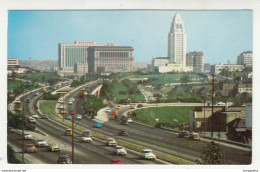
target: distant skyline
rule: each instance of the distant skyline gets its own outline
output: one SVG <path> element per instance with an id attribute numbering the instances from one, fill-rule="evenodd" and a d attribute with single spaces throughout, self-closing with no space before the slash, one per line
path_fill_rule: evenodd
<path id="1" fill-rule="evenodd" d="M 99 44 L 114 43 L 119 46 L 132 46 L 134 49 L 134 62 L 151 62 L 152 56 L 159 57 L 167 57 L 167 38 L 174 15 L 179 12 L 184 22 L 184 25 L 187 36 L 187 52 L 196 51 L 202 51 L 204 54 L 204 62 L 214 64 L 230 62 L 232 64 L 236 64 L 236 58 L 241 52 L 248 51 L 252 51 L 252 10 L 200 11 L 150 10 L 93 10 L 91 11 L 9 11 L 8 18 L 8 58 L 17 58 L 21 60 L 26 60 L 30 58 L 33 60 L 43 60 L 47 59 L 54 60 L 58 60 L 58 43 L 74 43 L 74 41 L 94 41 Z"/>

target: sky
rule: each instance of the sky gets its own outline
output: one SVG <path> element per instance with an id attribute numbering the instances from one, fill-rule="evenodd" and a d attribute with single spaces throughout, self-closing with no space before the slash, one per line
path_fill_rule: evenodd
<path id="1" fill-rule="evenodd" d="M 134 49 L 134 62 L 151 62 L 153 56 L 158 57 L 167 57 L 167 49 L 168 35 L 174 15 L 179 12 L 184 22 L 184 26 L 187 36 L 187 52 L 196 51 L 202 51 L 204 54 L 204 63 L 216 64 L 229 62 L 235 64 L 238 55 L 245 51 L 252 51 L 253 29 L 252 19 L 253 15 L 251 10 L 229 10 L 223 11 L 219 10 L 209 11 L 186 11 L 164 10 L 91 10 L 87 11 L 9 11 L 8 16 L 8 58 L 17 58 L 21 60 L 26 60 L 30 58 L 34 60 L 58 60 L 58 43 L 74 43 L 74 41 L 94 41 L 99 44 L 114 43 L 119 46 L 132 46 Z"/>

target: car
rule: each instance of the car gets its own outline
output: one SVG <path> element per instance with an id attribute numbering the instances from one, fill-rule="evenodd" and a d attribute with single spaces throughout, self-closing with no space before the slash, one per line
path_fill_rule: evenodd
<path id="1" fill-rule="evenodd" d="M 78 120 L 81 120 L 82 119 L 82 115 L 78 114 L 74 115 L 74 118 Z"/>
<path id="2" fill-rule="evenodd" d="M 70 120 L 72 119 L 72 116 L 69 114 L 65 114 L 64 118 Z"/>
<path id="3" fill-rule="evenodd" d="M 63 109 L 59 112 L 62 114 L 66 114 L 67 113 L 66 110 Z"/>
<path id="4" fill-rule="evenodd" d="M 37 140 L 36 142 L 36 146 L 39 147 L 47 147 L 48 146 L 48 142 L 47 144 L 46 140 Z"/>
<path id="5" fill-rule="evenodd" d="M 66 129 L 65 131 L 65 135 L 68 135 L 66 136 L 71 135 L 72 135 L 72 129 Z"/>
<path id="6" fill-rule="evenodd" d="M 39 118 L 40 117 L 36 114 L 32 114 L 31 117 L 35 118 Z"/>
<path id="7" fill-rule="evenodd" d="M 80 137 L 80 141 L 83 142 L 87 142 L 91 143 L 92 142 L 92 138 L 91 137 L 83 136 L 84 137 Z"/>
<path id="8" fill-rule="evenodd" d="M 219 102 L 215 105 L 221 105 L 222 106 L 227 105 L 223 102 Z"/>
<path id="9" fill-rule="evenodd" d="M 82 132 L 82 136 L 91 137 L 92 137 L 92 134 L 90 130 L 85 130 Z"/>
<path id="10" fill-rule="evenodd" d="M 29 124 L 30 123 L 36 124 L 36 119 L 32 117 L 29 117 L 28 120 Z"/>
<path id="11" fill-rule="evenodd" d="M 37 92 L 33 95 L 38 96 L 40 94 Z"/>
<path id="12" fill-rule="evenodd" d="M 185 137 L 189 137 L 190 133 L 189 131 L 181 131 L 178 135 L 178 137 L 182 138 Z"/>
<path id="13" fill-rule="evenodd" d="M 28 103 L 30 103 L 31 99 L 29 98 L 27 98 L 26 101 Z"/>
<path id="14" fill-rule="evenodd" d="M 126 120 L 121 120 L 121 124 L 124 125 L 128 125 L 128 121 Z"/>
<path id="15" fill-rule="evenodd" d="M 44 119 L 48 119 L 48 115 L 47 114 L 43 114 L 42 117 Z"/>
<path id="16" fill-rule="evenodd" d="M 33 139 L 31 134 L 29 133 L 24 133 L 24 137 L 23 135 L 24 140 L 32 140 Z"/>
<path id="17" fill-rule="evenodd" d="M 73 102 L 75 101 L 75 98 L 70 98 L 70 101 Z"/>
<path id="18" fill-rule="evenodd" d="M 142 104 L 138 104 L 137 107 L 138 108 L 142 108 L 144 106 Z"/>
<path id="19" fill-rule="evenodd" d="M 87 96 L 88 94 L 88 93 L 84 91 L 84 95 Z"/>
<path id="20" fill-rule="evenodd" d="M 50 144 L 47 146 L 47 150 L 53 152 L 57 151 L 60 152 L 61 150 L 58 144 Z"/>
<path id="21" fill-rule="evenodd" d="M 13 133 L 15 130 L 14 131 L 13 127 L 8 127 L 7 129 L 8 133 Z"/>
<path id="22" fill-rule="evenodd" d="M 111 109 L 106 109 L 106 112 L 110 113 L 111 111 Z"/>
<path id="23" fill-rule="evenodd" d="M 94 127 L 99 128 L 103 127 L 101 126 L 103 125 L 99 122 L 95 122 Z"/>
<path id="24" fill-rule="evenodd" d="M 140 155 L 139 153 L 140 158 L 145 159 L 150 159 L 155 160 L 156 159 L 156 155 L 153 154 L 151 149 L 143 149 L 140 153 Z"/>
<path id="25" fill-rule="evenodd" d="M 137 106 L 133 105 L 132 104 L 131 109 L 137 109 Z"/>
<path id="26" fill-rule="evenodd" d="M 64 103 L 64 101 L 65 100 L 61 99 L 60 98 L 59 103 Z"/>
<path id="27" fill-rule="evenodd" d="M 57 162 L 57 164 L 71 164 L 72 162 L 69 157 L 70 156 L 64 155 L 59 155 Z"/>
<path id="28" fill-rule="evenodd" d="M 116 146 L 117 145 L 117 141 L 113 138 L 107 138 L 105 141 L 105 145 L 110 146 Z"/>
<path id="29" fill-rule="evenodd" d="M 114 107 L 114 104 L 112 103 L 108 103 L 109 108 L 110 107 Z"/>
<path id="30" fill-rule="evenodd" d="M 18 99 L 13 103 L 17 104 L 21 104 L 21 101 Z"/>
<path id="31" fill-rule="evenodd" d="M 197 133 L 192 132 L 191 134 L 190 132 L 189 139 L 194 140 L 200 140 L 200 135 Z"/>
<path id="32" fill-rule="evenodd" d="M 29 144 L 25 146 L 24 151 L 28 153 L 36 153 L 37 151 L 37 149 L 35 145 L 33 144 Z"/>
<path id="33" fill-rule="evenodd" d="M 39 109 L 39 108 L 36 104 L 35 109 Z"/>
<path id="34" fill-rule="evenodd" d="M 116 109 L 121 109 L 121 106 L 117 106 Z"/>
<path id="35" fill-rule="evenodd" d="M 62 103 L 59 107 L 59 109 L 64 109 L 65 107 Z"/>
<path id="36" fill-rule="evenodd" d="M 126 118 L 126 120 L 128 123 L 132 123 L 134 121 L 130 118 Z"/>
<path id="37" fill-rule="evenodd" d="M 72 105 L 73 103 L 74 102 L 71 101 L 67 102 L 67 104 Z"/>
<path id="38" fill-rule="evenodd" d="M 126 149 L 122 146 L 117 145 L 117 146 L 114 147 L 113 152 L 114 155 L 126 155 L 127 153 Z"/>
<path id="39" fill-rule="evenodd" d="M 18 111 L 22 111 L 22 108 L 20 107 L 16 107 L 16 109 L 14 110 Z"/>
<path id="40" fill-rule="evenodd" d="M 120 159 L 113 159 L 109 162 L 112 164 L 123 164 L 122 160 Z"/>
<path id="41" fill-rule="evenodd" d="M 123 129 L 119 131 L 119 135 L 124 136 L 128 136 L 129 135 L 126 129 Z"/>

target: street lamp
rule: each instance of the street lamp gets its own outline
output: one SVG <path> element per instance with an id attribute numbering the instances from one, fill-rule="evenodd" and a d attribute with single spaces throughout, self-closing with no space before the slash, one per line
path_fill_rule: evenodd
<path id="1" fill-rule="evenodd" d="M 74 162 L 74 118 L 75 112 L 74 111 L 70 111 L 70 113 L 72 117 L 72 165 Z"/>
<path id="2" fill-rule="evenodd" d="M 129 106 L 130 106 L 129 113 L 130 111 L 130 116 L 128 117 L 131 117 L 131 98 L 128 98 Z"/>

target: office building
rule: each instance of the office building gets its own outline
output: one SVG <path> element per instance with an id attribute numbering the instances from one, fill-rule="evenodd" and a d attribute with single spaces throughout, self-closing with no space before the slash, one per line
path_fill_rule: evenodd
<path id="1" fill-rule="evenodd" d="M 124 72 L 131 71 L 132 66 L 133 62 L 133 48 L 129 46 L 119 46 L 111 45 L 109 46 L 90 46 L 88 49 L 88 70 L 90 73 L 103 72 Z"/>
<path id="2" fill-rule="evenodd" d="M 217 65 L 212 65 L 211 68 L 211 74 L 218 74 L 225 69 L 231 72 L 234 71 L 242 71 L 245 67 L 242 65 L 226 64 L 221 64 Z"/>
<path id="3" fill-rule="evenodd" d="M 252 67 L 253 59 L 252 55 L 252 51 L 247 51 L 242 53 L 238 56 L 237 57 L 237 65 L 243 65 L 247 67 Z"/>
<path id="4" fill-rule="evenodd" d="M 102 44 L 96 44 L 96 42 L 92 41 L 75 41 L 74 44 L 68 43 L 62 43 L 58 44 L 58 63 L 59 71 L 71 73 L 75 72 L 74 71 L 74 64 L 78 63 L 79 64 L 87 64 L 87 50 L 89 46 L 105 46 Z"/>
<path id="5" fill-rule="evenodd" d="M 193 51 L 195 52 L 190 52 L 186 54 L 186 66 L 194 67 L 193 68 L 193 72 L 202 73 L 204 72 L 204 56 L 203 52 L 199 51 L 201 52 L 197 52 Z"/>
<path id="6" fill-rule="evenodd" d="M 168 34 L 168 51 L 169 63 L 172 64 L 181 64 L 184 66 L 186 66 L 186 35 L 184 27 L 184 23 L 179 13 L 177 13 L 174 17 L 172 22 L 171 25 L 170 31 Z"/>

